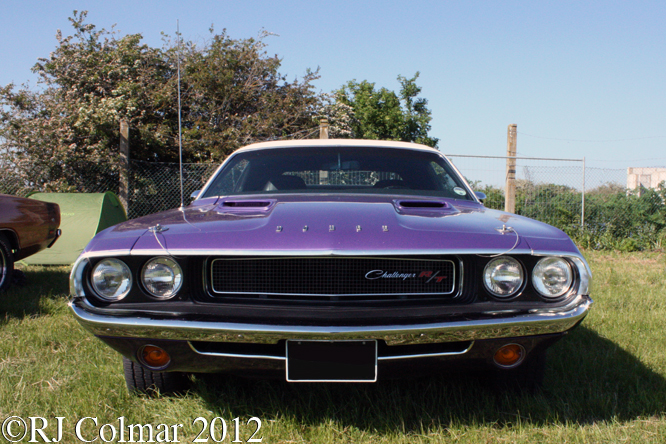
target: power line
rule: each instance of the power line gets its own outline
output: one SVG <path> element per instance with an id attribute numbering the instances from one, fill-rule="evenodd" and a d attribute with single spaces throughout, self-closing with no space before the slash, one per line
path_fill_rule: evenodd
<path id="1" fill-rule="evenodd" d="M 652 139 L 666 138 L 666 136 L 656 136 L 633 138 L 618 139 L 596 140 L 567 139 L 562 138 L 558 138 L 538 136 L 529 134 L 522 132 L 518 132 L 518 134 L 530 137 L 541 139 L 550 140 L 571 142 L 594 143 L 622 142 L 627 141 L 645 140 Z"/>
<path id="2" fill-rule="evenodd" d="M 649 158 L 645 159 L 623 159 L 619 160 L 597 159 L 589 159 L 587 160 L 598 162 L 612 162 L 616 163 L 625 162 L 623 163 L 630 162 L 655 161 L 656 160 L 666 161 L 666 158 Z"/>

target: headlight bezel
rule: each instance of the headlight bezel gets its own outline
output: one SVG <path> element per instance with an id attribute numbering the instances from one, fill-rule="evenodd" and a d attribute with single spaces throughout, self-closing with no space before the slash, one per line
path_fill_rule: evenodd
<path id="1" fill-rule="evenodd" d="M 154 299 L 162 301 L 169 300 L 177 296 L 183 285 L 184 277 L 183 268 L 173 257 L 167 256 L 159 256 L 148 259 L 142 266 L 137 279 L 141 282 L 141 286 L 148 296 Z M 171 291 L 165 294 L 159 294 L 151 289 L 151 284 L 146 282 L 146 273 L 150 265 L 154 264 L 157 263 L 174 271 L 174 280 L 176 281 Z"/>
<path id="2" fill-rule="evenodd" d="M 482 274 L 482 279 L 485 290 L 494 298 L 504 301 L 518 297 L 525 288 L 527 280 L 525 267 L 520 260 L 512 256 L 501 256 L 494 257 L 488 261 L 484 267 Z M 496 271 L 501 264 L 499 263 L 509 264 L 515 267 L 519 274 L 519 283 L 516 285 L 512 285 L 513 289 L 503 294 L 492 289 L 488 281 L 489 275 L 488 271 Z M 494 267 L 493 264 L 497 264 Z"/>
<path id="3" fill-rule="evenodd" d="M 123 261 L 117 258 L 109 257 L 110 258 L 105 258 L 97 262 L 92 266 L 89 277 L 89 284 L 91 289 L 97 298 L 106 303 L 112 303 L 121 301 L 129 295 L 134 285 L 134 277 L 131 268 Z M 111 263 L 119 266 L 122 272 L 125 272 L 128 283 L 126 285 L 124 290 L 120 294 L 112 295 L 104 294 L 104 291 L 99 288 L 99 282 L 96 282 L 96 273 L 101 266 L 109 266 Z"/>
<path id="4" fill-rule="evenodd" d="M 544 256 L 535 263 L 531 273 L 531 282 L 536 294 L 546 301 L 553 301 L 561 299 L 571 292 L 576 283 L 576 275 L 573 264 L 565 257 L 555 256 Z M 549 285 L 544 283 L 543 273 L 540 277 L 536 275 L 541 269 L 546 267 L 545 263 L 555 261 L 561 264 L 565 264 L 564 268 L 568 273 L 565 283 L 560 290 L 555 293 L 549 292 L 547 288 Z"/>

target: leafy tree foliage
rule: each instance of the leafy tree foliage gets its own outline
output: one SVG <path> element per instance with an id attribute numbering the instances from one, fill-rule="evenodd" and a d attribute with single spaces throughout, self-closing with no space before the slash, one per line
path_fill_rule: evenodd
<path id="1" fill-rule="evenodd" d="M 352 107 L 338 99 L 340 93 L 334 92 L 332 93 L 323 95 L 323 105 L 320 111 L 320 116 L 326 118 L 329 124 L 329 138 L 354 138 L 352 126 L 354 121 L 354 111 Z"/>
<path id="2" fill-rule="evenodd" d="M 351 136 L 355 138 L 404 141 L 421 143 L 429 146 L 436 147 L 438 140 L 427 135 L 430 128 L 431 112 L 427 107 L 427 100 L 419 96 L 421 88 L 415 84 L 419 74 L 418 71 L 412 78 L 408 79 L 402 76 L 398 76 L 401 88 L 398 94 L 385 88 L 375 90 L 375 84 L 365 80 L 360 83 L 354 80 L 350 81 L 335 93 L 336 102 L 349 107 Z"/>
<path id="3" fill-rule="evenodd" d="M 416 82 L 418 73 L 411 79 L 398 76 L 402 88 L 398 94 L 383 88 L 376 91 L 373 83 L 353 81 L 331 94 L 316 93 L 312 84 L 319 73 L 309 71 L 300 79 L 289 80 L 279 72 L 280 58 L 267 55 L 264 32 L 256 39 L 231 39 L 225 31 L 216 34 L 211 28 L 211 40 L 199 45 L 189 41 L 180 43 L 165 35 L 162 49 L 143 44 L 141 34 L 120 36 L 113 30 L 98 29 L 86 21 L 87 14 L 75 12 L 70 20 L 73 32 L 70 36 L 57 35 L 57 47 L 48 58 L 40 59 L 33 69 L 39 76 L 39 90 L 9 85 L 0 88 L 0 172 L 0 185 L 10 178 L 18 177 L 22 185 L 13 188 L 67 191 L 92 191 L 117 188 L 119 160 L 120 120 L 127 120 L 130 128 L 130 157 L 134 160 L 171 162 L 178 159 L 177 65 L 181 67 L 183 153 L 185 162 L 219 161 L 239 147 L 253 142 L 289 138 L 317 137 L 318 117 L 329 117 L 331 137 L 349 137 L 414 141 L 436 146 L 438 140 L 427 136 L 431 114 Z"/>
<path id="4" fill-rule="evenodd" d="M 210 153 L 214 159 L 222 159 L 237 148 L 253 142 L 289 138 L 302 138 L 313 132 L 318 124 L 316 119 L 322 98 L 315 93 L 311 82 L 319 77 L 317 73 L 308 71 L 303 79 L 290 82 L 278 72 L 280 60 L 277 56 L 267 57 L 262 38 L 258 39 L 233 40 L 224 33 L 214 36 L 211 43 L 201 50 L 190 44 L 185 57 L 186 64 L 183 79 L 183 96 L 185 127 L 183 138 L 190 151 L 198 153 Z"/>
<path id="5" fill-rule="evenodd" d="M 184 155 L 186 160 L 221 160 L 238 147 L 250 142 L 304 136 L 317 127 L 315 117 L 321 105 L 311 83 L 319 75 L 309 71 L 303 79 L 289 82 L 279 73 L 280 59 L 266 55 L 264 38 L 235 40 L 223 33 L 212 36 L 212 40 L 200 47 L 191 42 L 154 49 L 141 43 L 142 35 L 136 34 L 117 38 L 115 32 L 98 29 L 85 21 L 87 12 L 75 13 L 71 20 L 73 35 L 65 37 L 58 33 L 58 46 L 48 59 L 40 59 L 33 69 L 39 76 L 42 89 L 34 92 L 24 86 L 18 89 L 12 84 L 0 88 L 0 144 L 4 166 L 33 188 L 85 191 L 117 177 L 119 120 L 129 120 L 131 157 L 138 160 L 173 161 L 178 157 L 177 96 L 177 62 L 180 57 L 182 72 Z M 90 162 L 107 165 L 104 174 L 90 172 Z"/>

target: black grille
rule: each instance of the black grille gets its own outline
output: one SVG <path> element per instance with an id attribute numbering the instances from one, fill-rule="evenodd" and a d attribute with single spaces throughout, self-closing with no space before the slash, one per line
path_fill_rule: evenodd
<path id="1" fill-rule="evenodd" d="M 220 258 L 212 260 L 210 264 L 210 279 L 211 289 L 214 295 L 244 294 L 299 296 L 355 296 L 378 295 L 419 295 L 454 296 L 458 284 L 454 260 L 430 259 L 352 258 L 314 258 Z"/>

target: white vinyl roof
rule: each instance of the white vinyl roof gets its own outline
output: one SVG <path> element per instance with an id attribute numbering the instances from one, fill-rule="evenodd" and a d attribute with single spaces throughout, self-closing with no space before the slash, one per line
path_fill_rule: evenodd
<path id="1" fill-rule="evenodd" d="M 377 140 L 357 139 L 302 139 L 298 140 L 285 140 L 255 143 L 236 150 L 235 153 L 239 152 L 260 149 L 282 148 L 293 147 L 347 147 L 351 146 L 360 147 L 395 148 L 418 150 L 437 151 L 439 150 L 422 144 L 406 142 Z"/>

